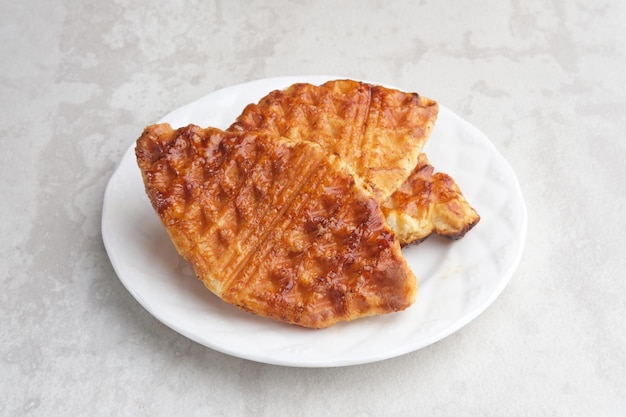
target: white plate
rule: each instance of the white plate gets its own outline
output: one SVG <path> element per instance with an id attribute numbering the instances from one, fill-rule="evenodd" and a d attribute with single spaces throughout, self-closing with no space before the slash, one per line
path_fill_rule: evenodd
<path id="1" fill-rule="evenodd" d="M 482 217 L 479 223 L 463 240 L 453 241 L 432 237 L 418 245 L 402 250 L 419 281 L 419 291 L 415 305 L 403 312 L 361 319 L 322 330 L 310 330 L 253 316 L 223 302 L 208 291 L 195 277 L 191 269 L 176 252 L 147 198 L 134 155 L 134 144 L 129 148 L 110 180 L 105 193 L 102 218 L 103 240 L 115 271 L 130 293 L 152 314 L 163 323 L 194 341 L 221 352 L 255 361 L 288 366 L 317 367 L 342 366 L 372 362 L 397 356 L 425 347 L 455 332 L 483 312 L 502 291 L 512 276 L 522 254 L 526 231 L 527 215 L 519 185 L 513 170 L 482 133 L 441 104 L 439 117 L 425 150 L 436 169 L 453 176 L 470 202 Z M 248 103 L 255 102 L 272 90 L 286 87 L 296 82 L 321 83 L 333 77 L 284 77 L 260 80 L 216 91 L 165 116 L 162 120 L 178 127 L 191 123 L 227 128 Z"/>

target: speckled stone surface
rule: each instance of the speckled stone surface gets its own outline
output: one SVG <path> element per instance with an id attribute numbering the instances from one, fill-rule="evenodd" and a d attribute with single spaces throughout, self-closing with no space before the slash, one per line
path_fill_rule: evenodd
<path id="1" fill-rule="evenodd" d="M 430 415 L 459 417 L 481 415 L 626 416 L 626 215 L 626 29 L 626 2 L 620 0 L 580 1 L 401 1 L 210 1 L 6 1 L 0 1 L 0 170 L 1 214 L 0 369 L 0 415 L 187 416 L 343 416 L 348 417 Z M 120 157 L 145 127 L 168 112 L 219 88 L 267 76 L 334 74 L 392 84 L 433 97 L 480 128 L 516 170 L 525 195 L 529 220 L 526 250 L 513 280 L 490 308 L 462 330 L 428 348 L 390 360 L 359 366 L 325 369 L 286 368 L 250 362 L 210 350 L 170 330 L 145 311 L 120 283 L 109 261 L 101 239 L 100 224 L 104 188 Z"/>

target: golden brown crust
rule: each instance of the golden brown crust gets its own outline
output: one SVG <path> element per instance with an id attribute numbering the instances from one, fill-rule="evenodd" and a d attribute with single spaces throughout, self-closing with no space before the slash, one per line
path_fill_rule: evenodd
<path id="1" fill-rule="evenodd" d="M 165 124 L 148 126 L 137 142 L 136 154 L 149 198 L 180 254 L 190 263 L 205 286 L 224 300 L 252 313 L 307 327 L 322 328 L 340 321 L 406 309 L 414 300 L 417 289 L 415 277 L 408 267 L 373 195 L 360 185 L 340 158 L 328 154 L 318 145 L 305 141 L 296 142 L 259 133 L 223 132 L 217 129 L 203 129 L 193 125 L 176 130 Z"/>
<path id="2" fill-rule="evenodd" d="M 382 209 L 388 222 L 395 233 L 402 246 L 421 242 L 433 233 L 453 239 L 459 239 L 480 221 L 480 216 L 469 204 L 452 178 L 444 173 L 435 173 L 425 154 L 420 154 L 418 164 L 406 182 L 388 199 L 382 205 Z"/>
<path id="3" fill-rule="evenodd" d="M 273 91 L 255 104 L 249 104 L 228 131 L 264 131 L 270 134 L 297 140 L 308 140 L 318 143 L 331 154 L 336 154 L 343 158 L 353 171 L 377 192 L 381 202 L 391 195 L 407 178 L 417 163 L 417 158 L 432 129 L 438 113 L 438 106 L 436 102 L 420 95 L 351 80 L 333 80 L 319 86 L 303 83 L 293 85 L 283 90 Z"/>

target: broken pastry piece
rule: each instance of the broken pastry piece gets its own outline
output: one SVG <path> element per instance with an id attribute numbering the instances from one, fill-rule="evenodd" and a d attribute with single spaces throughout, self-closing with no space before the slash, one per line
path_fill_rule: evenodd
<path id="1" fill-rule="evenodd" d="M 421 154 L 415 169 L 406 182 L 388 199 L 382 205 L 382 209 L 388 223 L 395 233 L 402 246 L 421 242 L 433 233 L 453 239 L 459 239 L 480 221 L 480 217 L 465 199 L 458 186 L 450 176 L 444 173 L 435 173 L 425 154 Z"/>
<path id="2" fill-rule="evenodd" d="M 258 132 L 226 132 L 211 128 L 205 129 L 192 125 L 175 130 L 165 123 L 147 127 L 137 142 L 136 155 L 148 196 L 178 251 L 192 266 L 197 275 L 207 288 L 225 301 L 254 314 L 311 328 L 324 328 L 341 321 L 404 310 L 413 303 L 417 290 L 416 280 L 402 255 L 400 247 L 372 193 L 338 156 L 330 155 L 317 144 L 306 141 L 294 141 Z"/>
<path id="3" fill-rule="evenodd" d="M 433 167 L 429 165 L 425 155 L 420 155 L 435 123 L 439 109 L 437 102 L 419 95 L 351 80 L 333 80 L 319 86 L 303 83 L 270 93 L 255 104 L 249 104 L 228 131 L 257 131 L 276 136 L 319 143 L 328 153 L 340 155 L 359 177 L 378 191 L 377 197 L 386 213 L 386 218 L 402 246 L 421 241 L 433 233 L 453 238 L 461 238 L 480 218 L 469 205 L 452 178 L 444 173 L 433 174 Z"/>
<path id="4" fill-rule="evenodd" d="M 277 90 L 270 93 L 255 104 L 249 104 L 228 131 L 262 131 L 274 136 L 310 141 L 320 144 L 328 153 L 339 155 L 357 175 L 361 177 L 377 194 L 379 201 L 384 201 L 406 180 L 417 164 L 417 159 L 434 125 L 438 112 L 438 103 L 420 95 L 351 80 L 333 80 L 318 86 L 305 83 L 294 84 L 283 90 Z"/>

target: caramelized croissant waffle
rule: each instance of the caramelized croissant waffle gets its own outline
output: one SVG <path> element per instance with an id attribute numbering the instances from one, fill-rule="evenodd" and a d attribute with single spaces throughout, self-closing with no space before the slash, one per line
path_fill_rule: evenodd
<path id="1" fill-rule="evenodd" d="M 168 125 L 155 125 L 147 128 L 137 142 L 136 154 L 150 200 L 166 228 L 177 250 L 192 266 L 207 288 L 225 301 L 258 315 L 313 328 L 327 327 L 339 321 L 403 310 L 413 303 L 417 289 L 416 280 L 401 253 L 400 247 L 372 195 L 349 170 L 339 157 L 327 154 L 318 144 L 305 141 L 292 141 L 262 134 L 223 132 L 217 129 L 203 129 L 192 125 L 175 131 Z"/>
<path id="2" fill-rule="evenodd" d="M 323 328 L 342 321 L 403 310 L 410 306 L 416 297 L 417 281 L 401 253 L 401 246 L 421 241 L 432 233 L 460 239 L 479 219 L 449 175 L 434 172 L 422 150 L 436 121 L 438 103 L 418 95 L 349 80 L 336 80 L 317 86 L 298 83 L 284 90 L 272 92 L 255 104 L 250 104 L 226 131 L 191 125 L 175 130 L 166 124 L 148 126 L 138 140 L 135 152 L 149 199 L 181 256 L 188 261 L 203 284 L 221 299 L 251 313 L 310 328 Z"/>
<path id="3" fill-rule="evenodd" d="M 283 90 L 274 90 L 255 104 L 249 104 L 228 131 L 264 131 L 268 134 L 319 143 L 328 153 L 340 155 L 352 170 L 374 189 L 388 221 L 402 246 L 422 241 L 432 233 L 451 238 L 459 239 L 479 221 L 479 216 L 467 202 L 453 179 L 442 173 L 433 174 L 433 167 L 429 165 L 425 154 L 420 154 L 432 130 L 438 114 L 438 105 L 435 101 L 416 94 L 350 80 L 333 80 L 319 86 L 303 83 L 295 84 Z"/>
<path id="4" fill-rule="evenodd" d="M 415 94 L 350 80 L 334 80 L 319 86 L 303 83 L 293 85 L 287 89 L 274 91 L 255 104 L 249 104 L 228 131 L 265 131 L 272 135 L 285 137 L 295 140 L 305 140 L 318 143 L 329 153 L 339 155 L 357 175 L 372 187 L 382 201 L 388 197 L 406 180 L 417 163 L 417 159 L 434 125 L 438 112 L 438 104 L 432 100 Z"/>

